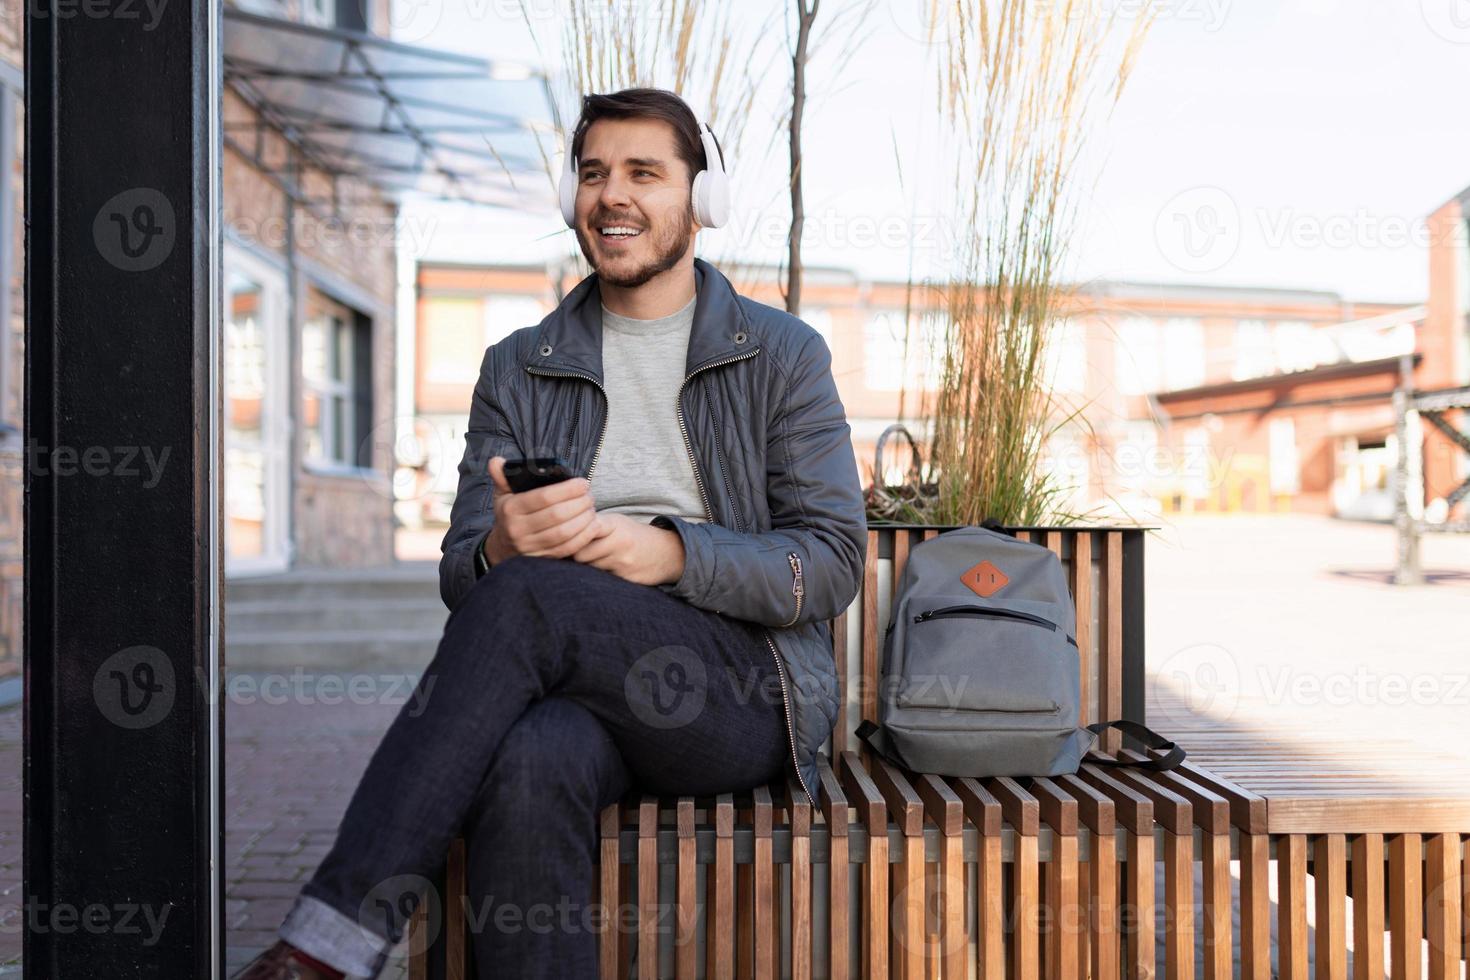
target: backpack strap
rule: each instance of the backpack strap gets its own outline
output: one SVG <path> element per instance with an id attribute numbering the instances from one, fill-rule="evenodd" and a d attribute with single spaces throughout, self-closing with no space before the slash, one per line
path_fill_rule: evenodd
<path id="1" fill-rule="evenodd" d="M 871 721 L 865 719 L 855 730 L 855 734 L 870 748 L 879 756 L 890 763 L 905 769 L 909 768 L 906 763 L 897 757 L 886 735 L 878 725 Z"/>
<path id="2" fill-rule="evenodd" d="M 1150 752 L 1167 750 L 1162 757 L 1152 756 L 1143 761 L 1111 758 L 1087 758 L 1087 762 L 1099 765 L 1117 765 L 1134 766 L 1156 771 L 1168 771 L 1176 768 L 1186 757 L 1185 751 L 1173 741 L 1166 739 L 1140 723 L 1125 719 L 1118 719 L 1113 721 L 1099 722 L 1085 726 L 1086 730 L 1098 735 L 1109 728 L 1116 728 L 1136 738 L 1143 743 Z"/>

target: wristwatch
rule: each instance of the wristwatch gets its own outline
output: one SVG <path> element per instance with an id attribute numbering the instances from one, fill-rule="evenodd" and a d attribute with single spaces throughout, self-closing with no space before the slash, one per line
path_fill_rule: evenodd
<path id="1" fill-rule="evenodd" d="M 484 545 L 491 531 L 487 531 L 476 540 L 474 551 L 474 567 L 477 580 L 489 571 L 490 565 L 484 551 Z"/>

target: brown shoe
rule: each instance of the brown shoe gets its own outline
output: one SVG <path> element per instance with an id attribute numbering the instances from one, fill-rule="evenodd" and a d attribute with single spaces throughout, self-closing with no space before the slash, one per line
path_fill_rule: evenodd
<path id="1" fill-rule="evenodd" d="M 318 971 L 294 958 L 295 948 L 283 940 L 278 940 L 273 945 L 261 953 L 233 976 L 229 980 L 323 980 L 323 975 Z"/>

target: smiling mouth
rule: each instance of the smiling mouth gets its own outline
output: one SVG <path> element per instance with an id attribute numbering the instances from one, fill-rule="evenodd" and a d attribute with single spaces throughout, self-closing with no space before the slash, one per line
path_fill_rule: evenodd
<path id="1" fill-rule="evenodd" d="M 608 243 L 625 243 L 641 236 L 643 230 L 632 226 L 624 225 L 607 225 L 598 229 L 598 233 L 601 240 Z"/>

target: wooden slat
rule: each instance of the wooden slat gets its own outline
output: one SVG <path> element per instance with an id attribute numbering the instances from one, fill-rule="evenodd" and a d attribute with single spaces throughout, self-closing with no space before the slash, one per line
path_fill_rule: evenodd
<path id="1" fill-rule="evenodd" d="M 1294 834 L 1280 837 L 1277 842 L 1278 880 L 1278 969 L 1281 980 L 1307 980 L 1308 953 L 1306 879 L 1306 835 Z"/>
<path id="2" fill-rule="evenodd" d="M 1015 831 L 1012 875 L 1015 910 L 1011 947 L 1010 976 L 1022 980 L 1037 980 L 1040 974 L 1039 871 L 1039 801 L 1013 779 L 1006 777 L 993 777 L 983 782 L 1000 803 L 1005 820 Z"/>
<path id="3" fill-rule="evenodd" d="M 1346 922 L 1346 839 L 1342 834 L 1324 834 L 1317 838 L 1314 848 L 1315 912 L 1315 980 L 1346 980 L 1347 927 Z"/>
<path id="4" fill-rule="evenodd" d="M 712 895 L 706 911 L 706 944 L 707 954 L 706 975 L 717 980 L 732 980 L 734 973 L 735 949 L 735 871 L 734 842 L 735 810 L 733 793 L 724 793 L 716 797 L 713 809 L 715 836 L 715 862 L 706 872 Z"/>
<path id="5" fill-rule="evenodd" d="M 697 969 L 697 869 L 694 812 L 696 807 L 692 797 L 684 796 L 677 799 L 675 808 L 676 818 L 677 860 L 676 871 L 675 962 L 676 976 L 681 980 L 695 980 Z"/>
<path id="6" fill-rule="evenodd" d="M 889 974 L 888 953 L 888 888 L 889 868 L 886 806 L 883 797 L 862 765 L 860 757 L 850 750 L 840 756 L 840 781 L 868 834 L 868 852 L 862 891 L 863 903 L 861 976 L 873 980 L 886 980 Z"/>
<path id="7" fill-rule="evenodd" d="M 1119 946 L 1117 895 L 1116 819 L 1112 799 L 1074 774 L 1055 777 L 1055 783 L 1077 801 L 1079 819 L 1090 834 L 1086 881 L 1089 914 L 1086 950 L 1088 967 L 1094 980 L 1118 980 Z"/>
<path id="8" fill-rule="evenodd" d="M 961 801 L 967 818 L 977 829 L 980 836 L 977 842 L 977 967 L 979 980 L 1002 980 L 1005 969 L 1003 941 L 1002 850 L 1002 808 L 999 800 L 975 779 L 964 778 L 954 781 L 954 788 Z"/>
<path id="9" fill-rule="evenodd" d="M 818 758 L 822 813 L 828 829 L 830 855 L 829 868 L 829 974 L 832 980 L 845 980 L 853 975 L 850 962 L 849 939 L 851 923 L 851 912 L 849 904 L 849 811 L 844 793 L 826 758 Z"/>
<path id="10" fill-rule="evenodd" d="M 1243 831 L 1240 838 L 1240 858 L 1241 974 L 1242 980 L 1272 980 L 1270 934 L 1271 912 L 1269 878 L 1269 836 L 1264 833 L 1247 833 Z"/>
<path id="11" fill-rule="evenodd" d="M 1389 863 L 1390 976 L 1395 980 L 1419 980 L 1422 974 L 1421 946 L 1423 938 L 1422 907 L 1422 868 L 1421 835 L 1413 833 L 1400 833 L 1388 838 Z"/>
<path id="12" fill-rule="evenodd" d="M 1123 539 L 1120 531 L 1103 532 L 1104 543 L 1101 593 L 1099 650 L 1101 659 L 1099 667 L 1099 709 L 1103 717 L 1099 721 L 1120 718 L 1122 714 Z M 1106 729 L 1099 741 L 1099 746 L 1104 752 L 1115 753 L 1122 743 L 1120 733 L 1115 729 Z"/>
<path id="13" fill-rule="evenodd" d="M 1353 972 L 1354 980 L 1384 980 L 1384 840 L 1382 834 L 1363 834 L 1355 837 L 1352 843 L 1353 916 L 1354 952 Z"/>
<path id="14" fill-rule="evenodd" d="M 885 798 L 891 818 L 903 835 L 903 860 L 890 879 L 890 914 L 895 917 L 894 934 L 897 941 L 890 948 L 893 974 L 906 980 L 923 980 L 926 947 L 924 924 L 925 872 L 923 830 L 923 803 L 917 792 L 902 772 L 884 760 L 876 758 L 869 771 L 873 781 Z"/>
<path id="15" fill-rule="evenodd" d="M 787 818 L 791 843 L 790 878 L 790 921 L 791 925 L 789 974 L 792 980 L 811 980 L 812 972 L 811 829 L 812 819 L 811 807 L 801 786 L 794 778 L 788 777 L 786 789 Z"/>
<path id="16" fill-rule="evenodd" d="M 754 847 L 753 916 L 754 938 L 753 962 L 755 980 L 773 980 L 775 972 L 773 968 L 777 947 L 774 898 L 773 806 L 769 787 L 759 786 L 752 789 L 752 803 Z"/>
<path id="17" fill-rule="evenodd" d="M 1427 838 L 1425 852 L 1426 936 L 1429 948 L 1429 980 L 1455 980 L 1460 976 L 1461 948 L 1461 921 L 1460 840 L 1458 834 L 1435 834 Z"/>
<path id="18" fill-rule="evenodd" d="M 861 592 L 861 671 L 860 702 L 861 720 L 878 721 L 879 661 L 881 647 L 879 640 L 877 573 L 878 569 L 878 531 L 869 530 L 863 584 Z M 872 751 L 864 746 L 861 751 L 865 759 L 872 758 Z"/>
<path id="19" fill-rule="evenodd" d="M 1047 974 L 1055 980 L 1069 980 L 1083 975 L 1082 961 L 1079 956 L 1079 934 L 1086 928 L 1080 902 L 1078 858 L 1078 802 L 1049 778 L 1036 778 L 1031 781 L 1030 792 L 1038 801 L 1041 819 L 1052 831 L 1052 854 L 1047 869 L 1048 950 Z"/>
<path id="20" fill-rule="evenodd" d="M 1094 702 L 1096 694 L 1092 687 L 1092 666 L 1095 662 L 1094 640 L 1092 619 L 1094 606 L 1092 574 L 1092 532 L 1079 530 L 1073 533 L 1073 559 L 1071 568 L 1070 583 L 1076 615 L 1076 632 L 1081 672 L 1079 725 L 1086 725 L 1096 720 Z"/>
<path id="21" fill-rule="evenodd" d="M 1196 784 L 1217 794 L 1229 802 L 1232 822 L 1246 834 L 1264 834 L 1268 832 L 1267 806 L 1265 798 L 1229 780 L 1186 759 L 1176 771 Z"/>
<path id="22" fill-rule="evenodd" d="M 1134 917 L 1131 922 L 1125 920 L 1121 926 L 1127 941 L 1125 974 L 1142 977 L 1152 976 L 1156 968 L 1155 944 L 1156 940 L 1155 912 L 1156 907 L 1154 863 L 1154 807 L 1152 799 L 1109 774 L 1109 770 L 1090 764 L 1080 767 L 1078 775 L 1113 801 L 1118 822 L 1125 827 L 1128 853 L 1124 871 L 1126 904 Z"/>
<path id="23" fill-rule="evenodd" d="M 408 931 L 409 941 L 408 974 L 409 980 L 428 980 L 428 950 L 430 945 L 426 937 L 427 911 L 426 902 L 420 901 L 410 915 Z"/>
<path id="24" fill-rule="evenodd" d="M 638 862 L 637 869 L 639 920 L 638 927 L 638 958 L 640 980 L 658 980 L 658 878 L 657 855 L 658 802 L 656 797 L 645 794 L 641 798 L 638 811 Z"/>
<path id="25" fill-rule="evenodd" d="M 1193 980 L 1195 964 L 1193 874 L 1193 839 L 1192 824 L 1186 821 L 1183 834 L 1166 831 L 1163 836 L 1165 893 L 1165 976 L 1170 980 Z"/>
<path id="26" fill-rule="evenodd" d="M 968 935 L 966 929 L 966 890 L 967 876 L 963 853 L 964 806 L 960 797 L 941 776 L 923 775 L 916 779 L 914 785 L 923 802 L 928 820 L 938 828 L 941 836 L 941 849 L 937 880 L 940 914 L 937 954 L 944 977 L 968 978 Z"/>
<path id="27" fill-rule="evenodd" d="M 1200 854 L 1201 878 L 1202 931 L 1199 940 L 1201 946 L 1204 980 L 1228 980 L 1232 977 L 1233 941 L 1232 935 L 1231 852 L 1230 826 L 1228 820 L 1220 832 L 1208 831 L 1203 834 Z M 1196 806 L 1196 814 L 1202 809 Z"/>

